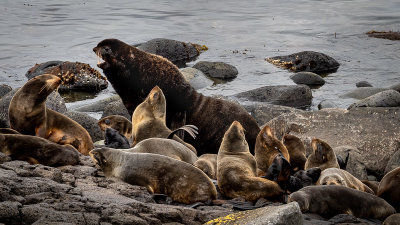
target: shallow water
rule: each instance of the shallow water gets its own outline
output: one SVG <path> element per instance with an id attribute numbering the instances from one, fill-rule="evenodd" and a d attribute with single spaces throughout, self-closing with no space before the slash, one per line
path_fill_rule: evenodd
<path id="1" fill-rule="evenodd" d="M 236 79 L 228 83 L 215 85 L 201 90 L 206 95 L 220 94 L 229 95 L 267 85 L 279 85 L 294 84 L 289 77 L 291 73 L 276 67 L 264 61 L 268 56 L 285 55 L 306 50 L 322 52 L 336 59 L 341 65 L 338 71 L 325 77 L 327 84 L 313 91 L 313 109 L 322 99 L 330 99 L 342 107 L 348 106 L 354 99 L 342 99 L 338 96 L 355 88 L 355 82 L 366 80 L 376 87 L 386 87 L 400 82 L 400 42 L 370 38 L 364 33 L 371 30 L 400 30 L 400 0 L 373 1 L 361 0 L 330 0 L 325 1 L 309 0 L 272 1 L 258 0 L 250 2 L 234 0 L 207 1 L 203 0 L 191 1 L 187 0 L 161 1 L 152 0 L 140 1 L 123 0 L 105 1 L 39 1 L 1 0 L 0 7 L 0 84 L 7 84 L 13 87 L 21 86 L 26 82 L 25 73 L 33 64 L 54 60 L 77 61 L 87 63 L 96 68 L 97 59 L 92 49 L 100 41 L 106 38 L 117 38 L 128 43 L 138 43 L 160 37 L 208 45 L 208 51 L 200 55 L 198 60 L 223 61 L 238 67 L 239 74 Z M 67 103 L 67 107 L 75 107 L 111 95 L 112 87 L 99 93 L 95 99 Z"/>

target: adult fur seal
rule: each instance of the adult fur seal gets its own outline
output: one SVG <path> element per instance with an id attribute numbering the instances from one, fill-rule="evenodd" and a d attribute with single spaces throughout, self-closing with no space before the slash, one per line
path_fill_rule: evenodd
<path id="1" fill-rule="evenodd" d="M 79 163 L 79 152 L 75 148 L 70 145 L 60 145 L 39 137 L 29 135 L 15 134 L 0 134 L 0 148 L 1 152 L 9 156 L 14 160 L 21 160 L 26 161 L 32 164 L 38 164 L 38 163 L 49 166 L 75 165 Z"/>
<path id="2" fill-rule="evenodd" d="M 199 169 L 189 164 L 166 156 L 148 153 L 132 153 L 115 149 L 107 148 L 103 147 L 92 150 L 90 154 L 94 162 L 100 166 L 106 176 L 113 176 L 119 178 L 128 183 L 146 187 L 150 193 L 158 193 L 168 195 L 175 201 L 187 204 L 198 202 L 204 202 L 212 200 L 216 198 L 216 189 L 211 180 Z"/>
<path id="3" fill-rule="evenodd" d="M 204 172 L 208 177 L 215 180 L 216 179 L 218 178 L 216 177 L 217 171 L 217 154 L 204 154 L 200 156 L 194 164 L 194 166 L 198 168 Z"/>
<path id="4" fill-rule="evenodd" d="M 282 154 L 283 157 L 290 163 L 290 158 L 289 153 L 283 143 L 274 136 L 270 127 L 266 125 L 259 133 L 257 136 L 255 150 L 255 157 L 257 164 L 258 169 L 265 173 L 272 164 L 275 158 L 278 154 Z"/>
<path id="5" fill-rule="evenodd" d="M 378 196 L 384 199 L 389 202 L 392 206 L 396 208 L 397 212 L 400 212 L 400 167 L 397 167 L 397 168 L 391 171 L 384 176 L 380 182 L 378 187 L 377 196 Z"/>
<path id="6" fill-rule="evenodd" d="M 374 195 L 346 187 L 333 185 L 324 185 L 320 186 L 311 186 L 305 187 L 289 195 L 288 202 L 296 201 L 299 205 L 302 212 L 316 213 L 326 218 L 330 218 L 338 214 L 349 214 L 361 218 L 367 218 L 383 220 L 390 215 L 395 213 L 395 209 L 388 203 L 384 200 Z"/>
<path id="7" fill-rule="evenodd" d="M 305 169 L 314 168 L 312 167 L 317 167 L 321 168 L 322 172 L 324 169 L 331 168 L 339 168 L 339 164 L 338 163 L 337 158 L 332 148 L 325 142 L 319 139 L 314 138 L 311 143 L 311 145 L 313 152 L 307 159 L 305 166 Z"/>
<path id="8" fill-rule="evenodd" d="M 288 151 L 290 158 L 290 163 L 292 167 L 292 172 L 296 172 L 300 170 L 304 170 L 305 163 L 307 159 L 306 156 L 306 150 L 304 145 L 300 138 L 290 134 L 285 134 L 283 138 L 283 143 Z"/>
<path id="9" fill-rule="evenodd" d="M 245 136 L 243 128 L 238 121 L 234 121 L 224 135 L 217 157 L 217 174 L 218 186 L 222 194 L 230 198 L 243 197 L 248 201 L 254 201 L 262 197 L 269 198 L 277 197 L 283 194 L 283 191 L 276 182 L 263 178 L 257 177 L 256 165 L 256 161 L 250 151 Z"/>
<path id="10" fill-rule="evenodd" d="M 375 194 L 373 190 L 372 190 L 358 179 L 348 172 L 344 170 L 336 168 L 327 168 L 321 172 L 321 174 L 317 182 L 317 185 L 338 185 L 347 187 L 372 194 Z"/>
<path id="11" fill-rule="evenodd" d="M 99 120 L 98 123 L 99 126 L 102 131 L 105 132 L 107 128 L 112 128 L 119 132 L 119 133 L 123 135 L 130 141 L 132 141 L 132 123 L 128 119 L 123 116 L 117 115 L 110 115 Z"/>
<path id="12" fill-rule="evenodd" d="M 56 89 L 61 83 L 61 79 L 56 76 L 48 74 L 44 74 L 31 79 L 22 87 L 17 91 L 11 100 L 9 110 L 10 127 L 22 134 L 38 136 L 60 144 L 70 144 L 83 154 L 87 156 L 89 152 L 93 147 L 93 143 L 89 134 L 81 125 L 69 118 L 44 106 L 48 95 Z"/>
<path id="13" fill-rule="evenodd" d="M 106 61 L 98 64 L 116 91 L 121 97 L 128 111 L 132 113 L 136 107 L 142 102 L 153 87 L 157 85 L 163 90 L 166 97 L 167 113 L 166 123 L 172 130 L 185 124 L 192 124 L 198 127 L 200 135 L 194 140 L 190 139 L 186 140 L 195 147 L 200 155 L 206 153 L 217 153 L 225 131 L 234 120 L 238 120 L 245 128 L 248 141 L 252 150 L 254 149 L 256 137 L 260 130 L 256 122 L 242 106 L 220 99 L 205 96 L 195 91 L 185 79 L 176 66 L 166 59 L 159 56 L 147 53 L 116 39 L 107 39 L 102 41 L 93 49 L 96 54 Z"/>

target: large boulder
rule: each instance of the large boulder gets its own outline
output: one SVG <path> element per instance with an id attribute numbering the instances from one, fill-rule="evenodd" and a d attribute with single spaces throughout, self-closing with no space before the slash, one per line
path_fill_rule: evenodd
<path id="1" fill-rule="evenodd" d="M 366 98 L 373 95 L 386 90 L 390 90 L 386 88 L 367 87 L 359 87 L 359 88 L 344 94 L 339 97 L 346 98 L 364 99 Z"/>
<path id="2" fill-rule="evenodd" d="M 325 80 L 322 77 L 315 73 L 309 72 L 299 72 L 290 76 L 294 83 L 298 84 L 313 85 L 323 85 L 325 84 Z"/>
<path id="3" fill-rule="evenodd" d="M 327 109 L 313 112 L 307 111 L 286 114 L 280 115 L 266 124 L 270 126 L 279 133 L 291 133 L 303 139 L 307 139 L 314 137 L 324 140 L 332 147 L 347 145 L 353 146 L 359 150 L 361 155 L 360 161 L 364 163 L 368 171 L 374 171 L 378 177 L 383 176 L 388 160 L 388 156 L 390 156 L 397 150 L 397 143 L 400 139 L 400 107 L 394 108 L 356 108 L 351 110 L 337 109 Z"/>
<path id="4" fill-rule="evenodd" d="M 112 115 L 119 115 L 123 116 L 129 120 L 131 120 L 131 116 L 122 101 L 123 100 L 118 100 L 108 104 L 104 109 L 103 113 L 101 117 L 102 118 Z"/>
<path id="5" fill-rule="evenodd" d="M 231 79 L 236 78 L 238 74 L 238 70 L 233 66 L 229 64 L 222 62 L 213 62 L 201 61 L 196 63 L 193 67 L 201 71 L 205 74 L 213 78 L 224 79 Z"/>
<path id="6" fill-rule="evenodd" d="M 196 90 L 207 87 L 207 86 L 211 86 L 214 82 L 205 76 L 205 74 L 201 71 L 195 68 L 188 67 L 186 68 L 180 69 L 181 72 L 185 79 L 189 82 L 192 87 Z"/>
<path id="7" fill-rule="evenodd" d="M 289 113 L 297 112 L 301 110 L 290 107 L 277 105 L 261 102 L 245 102 L 241 104 L 256 120 L 259 125 L 262 125 L 268 122 L 274 118 L 282 114 Z"/>
<path id="8" fill-rule="evenodd" d="M 45 63 L 37 64 L 28 70 L 25 76 L 29 79 L 45 73 L 52 74 L 61 78 L 62 79 L 62 83 L 59 88 L 60 92 L 75 90 L 94 92 L 97 92 L 104 89 L 108 88 L 108 83 L 107 79 L 103 76 L 98 71 L 94 69 L 88 64 L 83 63 L 79 62 L 57 61 L 50 61 Z"/>
<path id="9" fill-rule="evenodd" d="M 180 67 L 184 67 L 187 62 L 194 60 L 199 56 L 201 52 L 207 50 L 207 46 L 196 44 L 184 42 L 168 39 L 160 38 L 156 38 L 140 44 L 136 46 L 138 48 L 143 51 L 150 53 L 156 54 L 168 59 L 173 63 Z"/>
<path id="10" fill-rule="evenodd" d="M 100 128 L 97 123 L 99 121 L 94 118 L 84 113 L 80 112 L 72 111 L 70 111 L 65 113 L 65 115 L 78 123 L 84 128 L 87 130 L 91 137 L 93 142 L 96 142 L 102 140 L 103 138 L 102 132 Z"/>
<path id="11" fill-rule="evenodd" d="M 297 72 L 304 71 L 313 72 L 318 74 L 322 74 L 327 73 L 336 72 L 340 65 L 336 60 L 329 56 L 325 54 L 317 52 L 311 51 L 304 51 L 285 56 L 277 56 L 265 59 L 268 62 L 272 64 L 281 68 L 288 69 L 293 72 Z"/>
<path id="12" fill-rule="evenodd" d="M 349 106 L 349 109 L 356 107 L 396 107 L 400 106 L 400 93 L 394 90 L 386 90 L 373 95 L 364 99 L 358 101 Z"/>
<path id="13" fill-rule="evenodd" d="M 351 146 L 337 146 L 339 147 L 334 147 L 333 149 L 336 155 L 341 157 L 344 161 L 348 155 L 349 156 L 346 168 L 346 170 L 354 176 L 361 180 L 367 180 L 368 178 L 367 170 L 365 165 L 363 161 L 362 160 L 362 155 L 360 151 L 358 149 Z"/>
<path id="14" fill-rule="evenodd" d="M 306 108 L 311 106 L 312 100 L 312 94 L 311 90 L 308 86 L 304 85 L 279 85 L 275 86 L 266 86 L 248 91 L 239 93 L 233 96 L 234 97 L 244 100 L 260 102 L 264 102 L 277 105 L 281 105 L 286 106 L 298 108 Z"/>
<path id="15" fill-rule="evenodd" d="M 384 172 L 386 174 L 394 169 L 398 167 L 400 167 L 400 142 L 398 142 L 397 150 L 391 155 Z"/>
<path id="16" fill-rule="evenodd" d="M 71 108 L 75 111 L 84 112 L 100 112 L 104 111 L 105 107 L 112 102 L 120 100 L 122 101 L 119 95 L 113 95 L 113 96 L 103 99 L 97 101 L 83 106 L 79 106 L 78 108 Z"/>

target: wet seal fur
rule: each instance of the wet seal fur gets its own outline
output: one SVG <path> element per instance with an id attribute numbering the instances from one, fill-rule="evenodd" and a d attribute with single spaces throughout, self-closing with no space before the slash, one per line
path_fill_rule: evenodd
<path id="1" fill-rule="evenodd" d="M 167 109 L 166 125 L 173 130 L 185 124 L 192 124 L 198 127 L 200 135 L 195 140 L 191 139 L 185 140 L 196 148 L 199 154 L 210 153 L 217 153 L 223 137 L 224 133 L 234 120 L 238 120 L 245 128 L 248 141 L 252 150 L 254 149 L 256 137 L 260 130 L 256 122 L 243 107 L 234 103 L 220 99 L 205 96 L 195 91 L 185 79 L 177 67 L 165 58 L 152 54 L 147 53 L 116 39 L 107 39 L 102 41 L 93 49 L 96 54 L 106 61 L 98 64 L 105 74 L 115 90 L 121 96 L 122 100 L 128 111 L 132 113 L 135 109 L 146 97 L 147 93 L 157 84 L 165 93 Z"/>
<path id="2" fill-rule="evenodd" d="M 194 166 L 198 168 L 204 172 L 210 179 L 217 179 L 217 154 L 204 154 L 200 156 L 194 164 Z"/>
<path id="3" fill-rule="evenodd" d="M 187 163 L 180 161 L 174 159 L 166 156 L 148 153 L 132 153 L 115 149 L 105 148 L 98 148 L 91 151 L 90 155 L 95 163 L 100 166 L 104 173 L 108 177 L 113 176 L 119 178 L 125 182 L 135 185 L 144 186 L 151 194 L 155 193 L 166 194 L 175 201 L 187 204 L 198 202 L 206 202 L 216 198 L 216 189 L 211 180 L 200 170 Z"/>
<path id="4" fill-rule="evenodd" d="M 73 146 L 69 145 L 60 145 L 49 141 L 40 137 L 33 136 L 29 135 L 15 134 L 0 134 L 0 148 L 1 152 L 10 157 L 14 160 L 21 160 L 26 161 L 32 164 L 42 164 L 48 166 L 52 166 L 75 165 L 80 162 L 79 157 L 79 153 Z"/>
<path id="5" fill-rule="evenodd" d="M 315 138 L 311 141 L 311 145 L 313 152 L 307 159 L 305 166 L 305 169 L 314 168 L 312 167 L 317 167 L 321 168 L 322 172 L 324 169 L 331 168 L 339 168 L 339 164 L 338 163 L 337 158 L 332 148 L 325 142 L 319 139 Z"/>
<path id="6" fill-rule="evenodd" d="M 320 176 L 317 182 L 317 185 L 338 185 L 347 187 L 372 194 L 375 194 L 373 190 L 372 190 L 358 179 L 348 172 L 344 170 L 336 168 L 329 168 L 322 171 Z"/>
<path id="7" fill-rule="evenodd" d="M 89 152 L 93 147 L 93 143 L 89 134 L 80 124 L 65 116 L 46 107 L 45 102 L 49 94 L 58 88 L 61 83 L 61 79 L 56 76 L 48 74 L 44 74 L 31 79 L 22 87 L 17 91 L 11 100 L 9 108 L 10 127 L 22 134 L 38 136 L 59 144 L 70 144 L 83 154 L 87 156 Z"/>
<path id="8" fill-rule="evenodd" d="M 288 202 L 296 201 L 299 205 L 302 212 L 316 213 L 326 218 L 330 218 L 333 216 L 340 214 L 346 214 L 353 215 L 360 218 L 367 218 L 383 220 L 387 217 L 396 212 L 392 206 L 384 200 L 374 195 L 346 187 L 333 185 L 323 185 L 321 186 L 311 186 L 305 187 L 289 195 Z"/>
<path id="9" fill-rule="evenodd" d="M 132 136 L 132 123 L 128 119 L 123 116 L 117 115 L 110 115 L 99 120 L 98 123 L 99 126 L 102 131 L 105 132 L 107 128 L 112 128 L 119 132 L 119 133 L 123 135 L 124 135 L 131 143 L 133 139 Z"/>
<path id="10" fill-rule="evenodd" d="M 290 163 L 292 167 L 292 172 L 296 172 L 300 170 L 304 170 L 304 167 L 307 159 L 306 156 L 306 150 L 304 145 L 300 138 L 290 134 L 285 134 L 283 138 L 283 143 L 285 146 L 289 154 L 290 158 Z"/>
<path id="11" fill-rule="evenodd" d="M 274 136 L 270 127 L 265 125 L 264 127 L 257 136 L 255 150 L 255 157 L 257 164 L 257 168 L 262 171 L 257 174 L 261 175 L 264 174 L 273 163 L 274 160 L 277 155 L 280 154 L 290 163 L 290 158 L 289 153 L 283 143 Z"/>
<path id="12" fill-rule="evenodd" d="M 234 121 L 224 135 L 217 157 L 217 174 L 218 186 L 222 194 L 228 197 L 233 198 L 242 197 L 246 199 L 246 201 L 254 201 L 260 198 L 274 198 L 282 195 L 283 191 L 276 182 L 263 178 L 257 177 L 257 171 L 256 160 L 250 152 L 245 136 L 243 128 L 238 121 Z"/>
<path id="13" fill-rule="evenodd" d="M 398 168 L 394 169 L 385 175 L 380 182 L 378 187 L 377 196 L 378 196 L 384 199 L 389 202 L 392 206 L 396 208 L 397 212 L 400 212 L 400 167 L 396 167 Z"/>

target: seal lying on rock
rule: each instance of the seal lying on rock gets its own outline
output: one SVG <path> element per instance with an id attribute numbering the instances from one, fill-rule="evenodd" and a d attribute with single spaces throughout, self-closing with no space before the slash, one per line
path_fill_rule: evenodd
<path id="1" fill-rule="evenodd" d="M 319 139 L 314 138 L 312 141 L 311 145 L 313 152 L 308 158 L 305 165 L 305 169 L 308 169 L 314 167 L 318 167 L 323 171 L 324 169 L 331 168 L 339 168 L 339 164 L 338 163 L 337 158 L 332 148 L 325 142 Z"/>
<path id="2" fill-rule="evenodd" d="M 322 171 L 320 176 L 317 182 L 317 185 L 338 185 L 347 187 L 372 194 L 375 194 L 373 190 L 372 190 L 358 179 L 348 172 L 344 170 L 336 168 L 329 168 Z"/>
<path id="3" fill-rule="evenodd" d="M 220 147 L 217 158 L 217 174 L 218 186 L 222 194 L 231 198 L 242 197 L 246 199 L 246 201 L 254 201 L 263 197 L 269 198 L 273 197 L 277 197 L 283 194 L 283 191 L 276 182 L 263 178 L 257 177 L 256 165 L 256 161 L 250 151 L 245 136 L 243 128 L 238 121 L 234 121 L 225 134 Z"/>
<path id="4" fill-rule="evenodd" d="M 123 135 L 130 141 L 132 141 L 132 123 L 128 119 L 123 116 L 117 115 L 112 115 L 103 118 L 98 121 L 98 124 L 100 128 L 103 132 L 105 132 L 107 128 L 112 128 L 119 132 L 119 133 Z"/>
<path id="5" fill-rule="evenodd" d="M 224 133 L 235 119 L 245 126 L 246 134 L 251 149 L 254 149 L 255 141 L 256 137 L 260 130 L 254 118 L 252 118 L 244 108 L 237 104 L 220 99 L 205 96 L 195 91 L 185 79 L 177 67 L 167 60 L 159 56 L 147 53 L 116 39 L 107 39 L 102 41 L 93 49 L 96 54 L 106 61 L 98 64 L 116 91 L 121 97 L 128 111 L 132 113 L 138 105 L 142 102 L 153 87 L 157 85 L 162 89 L 166 97 L 167 109 L 166 125 L 173 130 L 185 124 L 192 124 L 198 127 L 200 135 L 194 140 L 190 139 L 186 140 L 195 147 L 200 155 L 206 153 L 217 153 L 219 147 L 221 143 Z"/>
<path id="6" fill-rule="evenodd" d="M 204 154 L 200 156 L 194 164 L 194 166 L 198 168 L 204 172 L 209 178 L 213 179 L 217 179 L 217 154 Z"/>
<path id="7" fill-rule="evenodd" d="M 333 216 L 340 214 L 346 214 L 353 215 L 360 218 L 367 218 L 383 220 L 387 217 L 396 212 L 392 206 L 383 199 L 367 193 L 346 187 L 333 185 L 323 185 L 321 186 L 311 186 L 305 187 L 289 195 L 288 202 L 296 201 L 299 205 L 302 212 L 316 213 L 326 218 L 330 218 Z"/>
<path id="8" fill-rule="evenodd" d="M 44 74 L 33 78 L 27 82 L 24 86 L 17 91 L 13 97 L 10 103 L 9 109 L 10 127 L 22 134 L 38 136 L 60 144 L 70 144 L 83 154 L 87 156 L 89 152 L 93 147 L 93 142 L 88 132 L 80 124 L 65 116 L 46 107 L 45 103 L 47 96 L 55 90 L 61 83 L 61 79 L 56 76 L 48 74 Z"/>
<path id="9" fill-rule="evenodd" d="M 103 148 L 93 149 L 90 154 L 94 162 L 100 166 L 106 176 L 113 176 L 119 178 L 128 183 L 146 187 L 150 193 L 159 193 L 168 195 L 175 201 L 186 204 L 190 204 L 196 202 L 206 202 L 216 198 L 216 189 L 212 182 L 202 171 L 187 163 L 176 160 L 172 158 L 160 155 L 148 153 L 132 153 L 115 149 Z"/>
<path id="10" fill-rule="evenodd" d="M 49 166 L 75 165 L 79 163 L 79 152 L 75 148 L 70 145 L 60 145 L 39 137 L 29 135 L 15 134 L 0 134 L 0 148 L 1 152 L 9 156 L 14 160 L 21 160 L 26 161 L 32 164 L 38 164 L 38 163 Z"/>
<path id="11" fill-rule="evenodd" d="M 390 203 L 393 207 L 395 207 L 398 212 L 400 212 L 400 167 L 397 167 L 397 168 L 391 171 L 384 176 L 380 182 L 378 187 L 377 196 L 378 196 L 384 199 Z"/>

